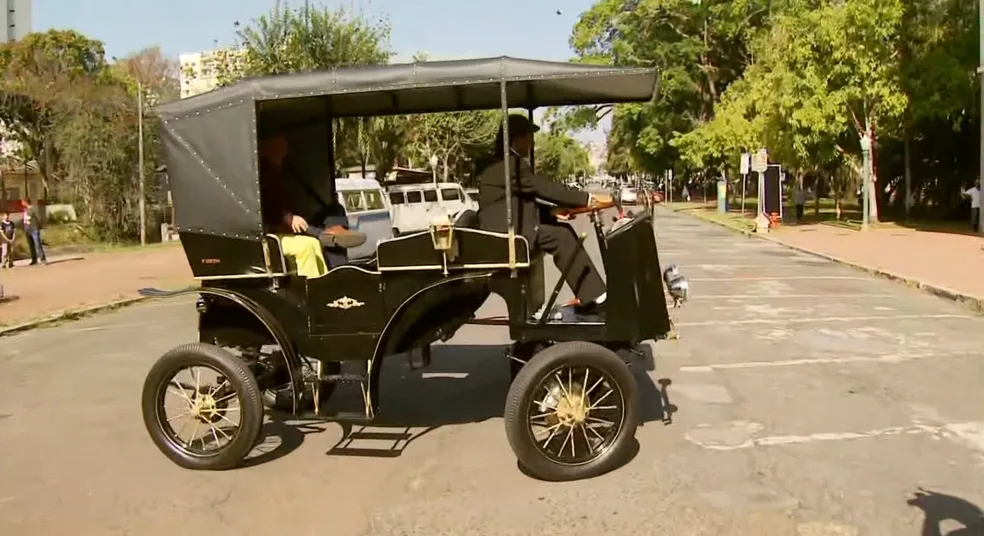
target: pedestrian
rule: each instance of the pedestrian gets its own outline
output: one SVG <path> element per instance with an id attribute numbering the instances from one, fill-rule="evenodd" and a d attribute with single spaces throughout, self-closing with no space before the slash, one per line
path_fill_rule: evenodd
<path id="1" fill-rule="evenodd" d="M 971 226 L 973 230 L 977 231 L 980 221 L 980 191 L 975 184 L 968 189 L 963 191 L 962 195 L 971 199 Z"/>
<path id="2" fill-rule="evenodd" d="M 807 195 L 806 189 L 801 185 L 799 185 L 796 190 L 795 195 L 795 204 L 796 218 L 797 222 L 802 221 L 805 211 L 805 206 Z"/>
<path id="3" fill-rule="evenodd" d="M 15 238 L 15 227 L 9 216 L 9 212 L 3 211 L 0 215 L 0 268 L 13 268 L 13 250 Z"/>
<path id="4" fill-rule="evenodd" d="M 30 201 L 25 201 L 24 205 L 23 220 L 23 225 L 31 256 L 31 265 L 37 265 L 39 259 L 44 266 L 48 264 L 43 246 L 41 233 L 42 227 L 42 223 L 37 211 Z"/>

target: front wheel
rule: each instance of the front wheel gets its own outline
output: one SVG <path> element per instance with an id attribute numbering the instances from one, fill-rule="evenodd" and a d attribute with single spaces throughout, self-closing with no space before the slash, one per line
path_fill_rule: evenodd
<path id="1" fill-rule="evenodd" d="M 242 359 L 217 346 L 201 343 L 193 343 L 174 348 L 159 359 L 147 374 L 142 393 L 142 410 L 145 426 L 155 445 L 178 466 L 196 470 L 223 470 L 238 466 L 253 448 L 261 432 L 263 417 L 263 404 L 260 389 L 252 372 Z"/>
<path id="2" fill-rule="evenodd" d="M 617 354 L 599 345 L 585 342 L 567 342 L 552 346 L 536 354 L 518 373 L 509 390 L 504 415 L 507 438 L 519 461 L 533 477 L 551 481 L 568 481 L 594 477 L 611 471 L 623 461 L 632 445 L 639 419 L 637 383 L 628 366 Z"/>

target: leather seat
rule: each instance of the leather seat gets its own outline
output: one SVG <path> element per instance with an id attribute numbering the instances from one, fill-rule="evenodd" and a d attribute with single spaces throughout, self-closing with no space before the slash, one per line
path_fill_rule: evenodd
<path id="1" fill-rule="evenodd" d="M 479 222 L 478 212 L 469 209 L 461 212 L 457 215 L 453 223 L 456 228 L 469 228 L 473 229 L 478 228 Z M 369 270 L 376 271 L 378 266 L 376 252 L 372 256 L 352 261 L 346 264 Z"/>
<path id="2" fill-rule="evenodd" d="M 460 228 L 465 228 L 476 229 L 479 225 L 479 217 L 477 212 L 473 210 L 467 209 L 458 214 L 454 222 L 455 227 Z"/>

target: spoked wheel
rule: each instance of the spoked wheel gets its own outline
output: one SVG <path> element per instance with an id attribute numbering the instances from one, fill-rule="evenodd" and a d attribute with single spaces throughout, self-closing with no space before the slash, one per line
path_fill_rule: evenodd
<path id="1" fill-rule="evenodd" d="M 548 481 L 570 481 L 601 475 L 617 467 L 624 459 L 634 437 L 638 422 L 638 385 L 629 368 L 617 354 L 599 345 L 583 342 L 568 342 L 552 346 L 535 355 L 520 371 L 509 390 L 505 410 L 506 435 L 519 461 L 532 476 Z"/>
<path id="2" fill-rule="evenodd" d="M 154 443 L 168 458 L 181 467 L 198 470 L 223 470 L 238 466 L 253 448 L 261 430 L 263 418 L 262 398 L 255 378 L 245 362 L 219 347 L 207 344 L 195 343 L 174 348 L 159 359 L 146 378 L 142 395 L 142 410 L 145 425 Z"/>

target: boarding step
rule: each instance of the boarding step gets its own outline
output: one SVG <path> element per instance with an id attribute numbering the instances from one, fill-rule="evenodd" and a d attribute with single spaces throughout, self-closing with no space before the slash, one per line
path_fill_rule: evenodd
<path id="1" fill-rule="evenodd" d="M 329 383 L 357 383 L 366 381 L 368 377 L 366 374 L 354 373 L 343 373 L 339 374 L 328 374 L 320 376 L 321 381 Z"/>
<path id="2" fill-rule="evenodd" d="M 387 458 L 399 457 L 408 444 L 417 436 L 427 432 L 426 428 L 423 432 L 416 434 L 412 433 L 410 427 L 402 427 L 398 430 L 394 429 L 388 429 L 377 426 L 362 426 L 359 430 L 349 430 L 328 452 L 329 455 Z"/>

